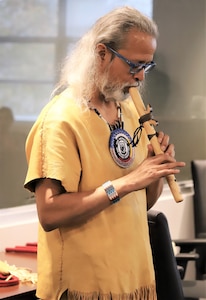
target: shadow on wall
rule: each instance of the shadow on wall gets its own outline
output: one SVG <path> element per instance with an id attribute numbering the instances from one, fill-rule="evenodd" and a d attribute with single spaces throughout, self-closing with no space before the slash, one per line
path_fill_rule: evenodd
<path id="1" fill-rule="evenodd" d="M 165 110 L 168 104 L 168 102 L 170 91 L 170 80 L 168 76 L 157 68 L 156 67 L 149 75 L 148 73 L 148 77 L 146 80 L 146 84 L 145 89 L 143 93 L 144 95 L 144 101 L 146 105 L 149 104 L 151 105 L 154 111 L 154 117 L 157 116 L 162 116 L 165 114 Z"/>
<path id="2" fill-rule="evenodd" d="M 10 108 L 6 107 L 1 107 L 0 110 L 0 208 L 5 208 L 28 204 L 33 203 L 32 196 L 28 191 L 23 188 L 24 179 L 26 174 L 27 166 L 25 154 L 25 143 L 28 132 L 32 125 L 32 122 L 23 122 L 15 121 L 13 114 Z"/>

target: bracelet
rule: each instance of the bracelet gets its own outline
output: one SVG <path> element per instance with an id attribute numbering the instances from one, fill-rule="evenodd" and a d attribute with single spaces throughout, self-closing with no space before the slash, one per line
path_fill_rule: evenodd
<path id="1" fill-rule="evenodd" d="M 119 201 L 120 199 L 118 194 L 113 185 L 111 181 L 106 181 L 108 182 L 105 182 L 102 186 L 104 189 L 109 199 L 111 204 L 113 204 Z"/>

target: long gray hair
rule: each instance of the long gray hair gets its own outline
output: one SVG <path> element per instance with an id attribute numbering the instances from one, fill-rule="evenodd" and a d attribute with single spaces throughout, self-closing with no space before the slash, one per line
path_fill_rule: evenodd
<path id="1" fill-rule="evenodd" d="M 158 30 L 154 21 L 145 16 L 137 10 L 131 7 L 125 6 L 113 10 L 97 20 L 95 24 L 91 28 L 79 41 L 71 54 L 66 58 L 64 66 L 62 69 L 60 80 L 53 94 L 55 94 L 64 89 L 66 86 L 71 86 L 73 95 L 78 103 L 87 105 L 87 101 L 91 98 L 92 93 L 93 93 L 98 72 L 97 71 L 98 62 L 96 50 L 96 46 L 99 42 L 105 44 L 117 50 L 123 47 L 126 41 L 127 33 L 134 28 L 141 32 L 144 32 L 156 38 L 158 35 Z"/>

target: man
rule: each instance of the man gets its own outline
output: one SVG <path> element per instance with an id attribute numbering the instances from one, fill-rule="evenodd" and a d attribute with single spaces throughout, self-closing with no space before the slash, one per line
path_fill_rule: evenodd
<path id="1" fill-rule="evenodd" d="M 26 147 L 28 163 L 28 171 L 24 187 L 35 193 L 39 219 L 38 264 L 38 279 L 37 296 L 45 300 L 68 299 L 156 299 L 155 280 L 147 224 L 147 211 L 157 200 L 162 190 L 164 176 L 179 173 L 179 168 L 184 166 L 184 162 L 177 162 L 174 158 L 174 146 L 169 143 L 169 137 L 162 132 L 159 133 L 158 138 L 163 154 L 155 156 L 144 131 L 140 129 L 139 117 L 129 96 L 129 88 L 139 86 L 148 71 L 154 66 L 153 57 L 156 48 L 157 28 L 153 21 L 147 18 L 133 8 L 123 7 L 112 11 L 98 20 L 87 34 L 81 39 L 73 53 L 66 62 L 62 73 L 62 77 L 53 98 L 43 110 L 28 136 Z M 138 127 L 140 133 L 137 139 Z"/>

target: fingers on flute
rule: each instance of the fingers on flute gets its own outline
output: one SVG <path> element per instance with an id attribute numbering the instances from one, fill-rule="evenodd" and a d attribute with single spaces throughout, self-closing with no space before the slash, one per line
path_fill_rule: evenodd
<path id="1" fill-rule="evenodd" d="M 182 162 L 176 161 L 174 157 L 172 156 L 167 152 L 165 153 L 156 155 L 153 159 L 155 159 L 157 164 L 161 165 L 164 164 L 168 164 L 168 168 L 183 167 L 185 166 L 185 162 Z"/>
<path id="2" fill-rule="evenodd" d="M 147 145 L 148 151 L 148 157 L 151 157 L 155 155 L 153 147 L 151 144 L 149 144 Z"/>
<path id="3" fill-rule="evenodd" d="M 169 143 L 169 139 L 170 141 L 169 135 L 165 134 L 164 133 L 163 131 L 159 131 L 157 134 L 157 138 L 160 145 L 162 151 L 164 152 L 168 149 Z"/>
<path id="4" fill-rule="evenodd" d="M 164 152 L 168 154 L 174 158 L 175 156 L 175 149 L 173 144 L 169 144 L 167 148 L 166 148 Z"/>

